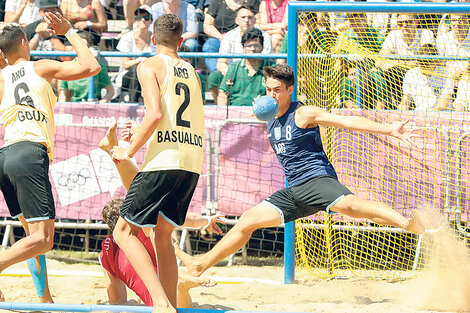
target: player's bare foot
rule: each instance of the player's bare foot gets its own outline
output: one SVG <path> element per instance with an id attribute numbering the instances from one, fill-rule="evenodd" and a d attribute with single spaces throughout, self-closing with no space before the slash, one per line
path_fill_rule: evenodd
<path id="1" fill-rule="evenodd" d="M 408 220 L 408 225 L 405 229 L 410 232 L 417 234 L 423 234 L 425 231 L 425 227 L 418 211 L 412 211 Z"/>
<path id="2" fill-rule="evenodd" d="M 178 277 L 178 286 L 180 286 L 186 289 L 194 288 L 199 286 L 206 287 L 211 287 L 216 286 L 217 282 L 207 277 L 196 277 L 191 275 L 185 271 L 180 269 Z"/>
<path id="3" fill-rule="evenodd" d="M 99 148 L 100 148 L 106 152 L 109 153 L 113 147 L 118 145 L 118 139 L 116 133 L 117 123 L 115 122 L 107 131 L 105 137 L 100 140 L 99 144 Z"/>
<path id="4" fill-rule="evenodd" d="M 188 273 L 193 276 L 198 277 L 204 272 L 203 264 L 199 261 L 198 257 L 193 257 L 186 253 L 180 249 L 178 244 L 176 242 L 172 245 L 174 245 L 175 251 L 176 256 L 180 259 L 185 266 Z"/>

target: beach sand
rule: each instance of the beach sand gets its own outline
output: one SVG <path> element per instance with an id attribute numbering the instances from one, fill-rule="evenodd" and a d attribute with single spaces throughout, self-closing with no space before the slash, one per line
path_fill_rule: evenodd
<path id="1" fill-rule="evenodd" d="M 346 312 L 350 313 L 359 312 L 446 312 L 446 307 L 438 307 L 420 294 L 418 300 L 413 295 L 420 286 L 420 278 L 398 282 L 376 281 L 356 279 L 342 280 L 316 280 L 301 284 L 286 285 L 253 281 L 244 283 L 228 283 L 226 277 L 271 280 L 275 282 L 283 282 L 283 267 L 263 266 L 225 266 L 209 269 L 205 275 L 214 277 L 221 277 L 223 281 L 214 287 L 200 287 L 192 289 L 191 293 L 195 308 L 216 309 L 228 309 L 250 311 L 328 312 L 335 313 Z M 101 273 L 100 265 L 74 264 L 68 264 L 55 260 L 48 259 L 48 269 L 50 273 L 59 273 L 80 271 L 86 274 L 79 276 L 50 275 L 49 280 L 51 292 L 56 303 L 85 304 L 107 304 L 107 299 L 104 278 L 100 277 L 93 277 L 89 272 L 97 274 Z M 3 274 L 0 278 L 0 288 L 5 295 L 6 301 L 35 302 L 36 296 L 31 278 L 26 276 L 8 276 Z M 470 312 L 470 307 L 468 301 L 461 308 L 449 307 L 448 312 Z M 11 269 L 18 270 L 27 270 L 26 263 L 14 265 Z M 129 291 L 129 299 L 137 299 L 136 295 Z M 433 283 L 428 280 L 422 280 L 427 284 Z"/>

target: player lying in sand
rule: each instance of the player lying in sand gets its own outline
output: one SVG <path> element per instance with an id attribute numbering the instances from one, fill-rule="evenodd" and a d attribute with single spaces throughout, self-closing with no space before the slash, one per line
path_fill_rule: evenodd
<path id="1" fill-rule="evenodd" d="M 146 305 L 152 306 L 152 300 L 147 289 L 137 274 L 128 261 L 124 253 L 113 240 L 112 234 L 102 242 L 102 251 L 100 255 L 100 263 L 102 264 L 107 282 L 107 290 L 110 304 L 123 304 L 127 303 L 127 296 L 125 286 L 129 287 L 132 290 L 139 296 Z M 192 301 L 189 293 L 189 289 L 200 286 L 211 287 L 217 283 L 205 277 L 197 277 L 190 275 L 185 270 L 179 270 L 178 274 L 177 306 L 181 308 L 187 308 L 192 307 Z M 216 223 L 223 223 L 219 218 L 223 216 L 217 215 L 209 217 L 204 217 L 196 213 L 188 212 L 184 224 L 180 227 L 199 228 L 203 227 L 209 231 L 220 235 L 222 231 Z M 135 162 L 131 160 L 124 160 L 115 163 L 124 186 L 127 190 L 138 172 L 138 168 Z M 107 225 L 113 230 L 119 217 L 119 211 L 124 201 L 120 199 L 110 200 L 103 209 L 102 216 Z M 108 130 L 104 138 L 100 141 L 99 146 L 101 149 L 111 155 L 111 149 L 118 145 L 118 139 L 116 133 L 117 124 L 115 123 Z M 146 227 L 139 233 L 138 237 L 145 247 L 151 258 L 156 271 L 157 271 L 157 266 L 154 249 L 149 234 L 153 231 L 152 228 Z M 122 136 L 124 140 L 131 141 L 138 127 L 137 123 L 128 121 L 122 131 Z"/>
<path id="2" fill-rule="evenodd" d="M 102 250 L 99 257 L 100 263 L 102 265 L 107 285 L 106 287 L 110 304 L 128 304 L 126 286 L 137 294 L 146 306 L 153 306 L 152 299 L 147 289 L 129 262 L 124 253 L 114 241 L 111 233 L 102 243 Z M 192 301 L 189 292 L 190 288 L 201 287 L 211 287 L 217 284 L 216 282 L 206 277 L 195 277 L 180 269 L 178 273 L 177 307 L 182 308 L 188 308 L 192 307 Z M 114 199 L 107 203 L 102 212 L 103 221 L 113 230 L 119 217 L 119 211 L 123 203 L 123 199 Z M 139 240 L 143 243 L 151 258 L 156 271 L 158 272 L 155 252 L 151 240 L 154 236 L 149 236 L 153 230 L 150 228 L 143 228 L 138 236 Z M 196 213 L 188 213 L 183 227 L 197 228 L 206 225 L 208 220 Z M 214 229 L 215 219 L 208 223 L 212 225 L 210 229 Z M 217 233 L 220 233 L 220 229 L 216 226 L 218 230 Z"/>

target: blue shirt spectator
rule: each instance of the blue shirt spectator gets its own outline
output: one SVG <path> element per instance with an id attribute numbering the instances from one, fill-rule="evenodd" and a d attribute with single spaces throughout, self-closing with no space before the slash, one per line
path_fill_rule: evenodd
<path id="1" fill-rule="evenodd" d="M 190 52 L 194 52 L 198 51 L 199 45 L 197 40 L 198 32 L 198 26 L 196 14 L 196 10 L 194 6 L 185 1 L 179 0 L 164 0 L 155 4 L 151 8 L 152 14 L 154 22 L 160 15 L 171 13 L 179 16 L 183 21 L 183 50 Z M 152 29 L 153 31 L 153 24 Z"/>

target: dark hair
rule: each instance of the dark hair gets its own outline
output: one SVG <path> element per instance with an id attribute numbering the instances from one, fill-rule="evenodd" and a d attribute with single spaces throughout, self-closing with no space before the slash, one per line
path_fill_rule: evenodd
<path id="1" fill-rule="evenodd" d="M 236 14 L 237 16 L 239 12 L 243 9 L 247 10 L 251 12 L 255 15 L 256 15 L 256 12 L 250 7 L 246 5 L 242 5 L 236 10 Z"/>
<path id="2" fill-rule="evenodd" d="M 243 35 L 241 39 L 241 41 L 242 45 L 251 40 L 258 38 L 262 46 L 264 43 L 264 39 L 261 30 L 257 29 L 258 28 L 254 28 L 250 30 L 249 30 L 245 33 Z"/>
<path id="3" fill-rule="evenodd" d="M 421 55 L 429 55 L 434 56 L 438 55 L 438 51 L 434 45 L 429 43 L 421 46 L 418 54 Z M 418 61 L 418 65 L 421 66 L 426 66 L 436 61 L 437 60 L 429 59 L 419 59 Z"/>
<path id="4" fill-rule="evenodd" d="M 169 47 L 173 47 L 177 46 L 181 37 L 183 29 L 183 21 L 177 16 L 173 14 L 163 14 L 156 19 L 154 25 L 154 33 L 155 39 L 157 44 Z"/>
<path id="5" fill-rule="evenodd" d="M 295 78 L 293 70 L 291 67 L 285 64 L 278 64 L 274 66 L 265 66 L 263 69 L 263 73 L 266 79 L 267 78 L 271 78 L 282 81 L 282 82 L 286 84 L 287 87 L 293 86 L 295 81 Z"/>
<path id="6" fill-rule="evenodd" d="M 113 231 L 118 220 L 120 215 L 119 212 L 124 202 L 124 199 L 114 199 L 107 202 L 102 211 L 102 215 L 103 221 L 107 224 L 109 228 Z"/>
<path id="7" fill-rule="evenodd" d="M 22 39 L 26 39 L 26 36 L 19 24 L 13 23 L 8 23 L 0 22 L 0 49 L 6 54 L 13 53 L 17 51 L 20 43 Z"/>

